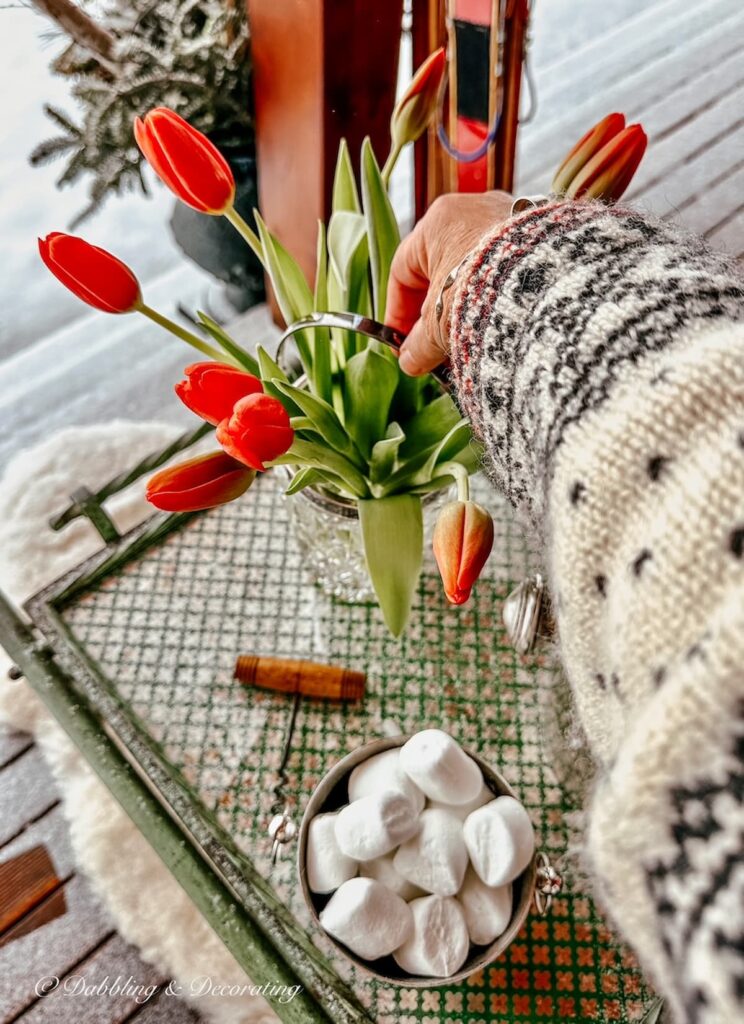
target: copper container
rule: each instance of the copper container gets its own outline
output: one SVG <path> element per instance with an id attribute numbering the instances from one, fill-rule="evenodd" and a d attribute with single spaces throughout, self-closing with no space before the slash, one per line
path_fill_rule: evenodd
<path id="1" fill-rule="evenodd" d="M 529 912 L 535 894 L 538 856 L 537 852 L 523 873 L 513 883 L 513 903 L 512 918 L 505 932 L 487 946 L 471 946 L 467 960 L 459 971 L 445 978 L 435 978 L 406 975 L 390 955 L 373 962 L 361 959 L 323 930 L 318 916 L 331 896 L 312 893 L 308 887 L 305 865 L 309 823 L 319 813 L 335 810 L 347 802 L 347 779 L 352 769 L 365 760 L 388 749 L 402 746 L 411 736 L 403 735 L 395 737 L 375 740 L 353 751 L 340 760 L 323 778 L 308 801 L 300 828 L 298 848 L 298 873 L 304 899 L 315 923 L 340 953 L 368 974 L 386 983 L 408 987 L 425 988 L 457 983 L 496 960 L 517 936 Z M 496 796 L 508 795 L 519 799 L 504 778 L 471 751 L 463 748 L 481 769 L 486 784 Z"/>

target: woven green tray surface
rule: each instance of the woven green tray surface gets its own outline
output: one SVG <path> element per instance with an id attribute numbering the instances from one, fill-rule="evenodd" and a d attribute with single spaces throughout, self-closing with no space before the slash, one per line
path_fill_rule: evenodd
<path id="1" fill-rule="evenodd" d="M 520 660 L 506 641 L 499 616 L 502 599 L 538 560 L 501 500 L 488 490 L 484 495 L 496 522 L 496 540 L 488 571 L 468 605 L 458 609 L 446 606 L 435 566 L 427 558 L 408 631 L 399 642 L 389 636 L 374 605 L 351 605 L 328 599 L 306 577 L 279 485 L 267 475 L 240 501 L 196 518 L 64 608 L 64 619 L 78 642 L 103 671 L 188 784 L 195 800 L 208 808 L 272 886 L 379 1024 L 511 1024 L 516 1021 L 638 1021 L 649 998 L 632 956 L 615 945 L 566 857 L 572 804 L 551 767 L 552 710 L 557 683 L 555 669 L 538 659 Z M 366 699 L 358 707 L 303 701 L 298 713 L 285 794 L 298 822 L 309 795 L 322 776 L 344 753 L 380 735 L 440 726 L 503 772 L 529 809 L 541 847 L 561 869 L 567 884 L 548 917 L 532 915 L 518 938 L 499 961 L 460 984 L 425 990 L 389 986 L 370 979 L 347 963 L 310 921 L 297 882 L 293 851 L 272 868 L 267 828 L 276 800 L 277 772 L 291 700 L 244 686 L 231 678 L 236 655 L 243 652 L 331 661 L 368 672 Z"/>

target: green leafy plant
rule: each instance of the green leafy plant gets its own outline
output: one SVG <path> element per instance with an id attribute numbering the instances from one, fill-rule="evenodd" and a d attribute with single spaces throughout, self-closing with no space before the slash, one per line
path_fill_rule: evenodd
<path id="1" fill-rule="evenodd" d="M 288 491 L 293 494 L 307 487 L 319 487 L 357 503 L 369 573 L 388 627 L 397 636 L 404 630 L 423 561 L 422 497 L 465 480 L 479 466 L 479 454 L 468 425 L 433 378 L 411 379 L 401 372 L 395 354 L 378 342 L 342 329 L 308 328 L 297 347 L 304 378 L 291 384 L 264 350 L 259 349 L 259 372 L 264 384 L 288 406 L 295 435 L 290 449 L 271 464 L 297 467 Z M 377 160 L 367 139 L 361 154 L 361 186 L 358 190 L 347 149 L 341 145 L 335 175 L 332 212 L 327 231 L 320 227 L 315 293 L 310 288 L 296 262 L 258 218 L 264 262 L 285 320 L 292 322 L 327 305 L 382 319 L 391 263 L 401 235 Z"/>
<path id="2" fill-rule="evenodd" d="M 53 71 L 72 80 L 72 96 L 80 111 L 75 117 L 49 104 L 44 109 L 58 133 L 40 143 L 29 156 L 33 166 L 64 158 L 66 165 L 57 183 L 60 187 L 86 177 L 90 179 L 89 203 L 76 219 L 76 224 L 95 212 L 108 195 L 148 189 L 142 173 L 144 160 L 131 135 L 134 117 L 163 101 L 228 152 L 253 152 L 253 129 L 251 109 L 249 38 L 245 4 L 235 0 L 107 0 L 96 11 L 96 19 L 70 0 L 32 0 L 33 4 L 61 30 L 68 44 L 52 64 Z"/>

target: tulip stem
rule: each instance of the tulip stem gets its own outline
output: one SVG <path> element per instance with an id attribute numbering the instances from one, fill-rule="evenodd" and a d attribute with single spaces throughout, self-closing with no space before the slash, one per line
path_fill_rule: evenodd
<path id="1" fill-rule="evenodd" d="M 262 244 L 258 236 L 251 228 L 242 216 L 236 211 L 234 207 L 230 207 L 224 211 L 224 215 L 244 239 L 262 264 L 264 264 L 264 254 Z"/>
<path id="2" fill-rule="evenodd" d="M 391 150 L 387 158 L 381 173 L 382 180 L 387 190 L 389 188 L 390 180 L 392 173 L 403 148 L 403 144 L 396 143 Z"/>
<path id="3" fill-rule="evenodd" d="M 223 363 L 240 366 L 229 354 L 220 351 L 207 343 L 198 336 L 141 301 L 135 308 L 139 312 L 146 316 L 151 320 L 211 358 Z"/>
<path id="4" fill-rule="evenodd" d="M 457 487 L 457 501 L 466 502 L 470 500 L 469 474 L 465 466 L 460 463 L 449 461 L 438 466 L 433 476 L 435 478 L 449 476 L 453 478 Z"/>

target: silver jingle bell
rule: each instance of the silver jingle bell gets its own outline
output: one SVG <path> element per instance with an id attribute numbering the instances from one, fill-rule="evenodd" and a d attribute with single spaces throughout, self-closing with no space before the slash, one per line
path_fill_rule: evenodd
<path id="1" fill-rule="evenodd" d="M 505 599 L 502 611 L 502 618 L 507 635 L 512 645 L 518 654 L 523 655 L 531 650 L 537 637 L 542 615 L 545 596 L 545 584 L 541 574 L 537 573 L 519 584 Z"/>
<path id="2" fill-rule="evenodd" d="M 539 851 L 537 859 L 536 886 L 535 891 L 535 904 L 540 915 L 544 916 L 550 909 L 553 898 L 561 892 L 563 885 L 562 878 L 552 865 L 544 851 Z"/>
<path id="3" fill-rule="evenodd" d="M 274 815 L 268 827 L 268 832 L 269 836 L 273 841 L 271 858 L 273 864 L 276 860 L 281 846 L 290 842 L 296 838 L 298 830 L 296 825 L 289 815 L 288 810 L 285 808 L 281 813 Z"/>

